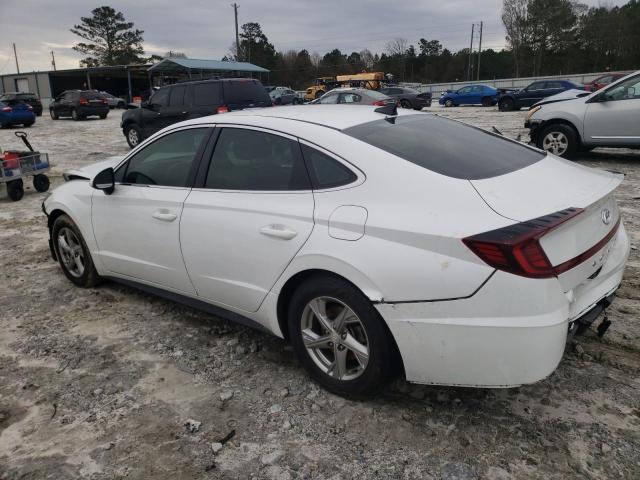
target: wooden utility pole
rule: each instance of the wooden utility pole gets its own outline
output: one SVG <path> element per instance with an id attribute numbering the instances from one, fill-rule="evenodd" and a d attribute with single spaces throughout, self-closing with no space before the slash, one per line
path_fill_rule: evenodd
<path id="1" fill-rule="evenodd" d="M 15 60 L 17 72 L 19 74 L 20 72 L 18 60 L 16 49 L 16 47 L 15 43 L 13 43 L 13 47 Z"/>
<path id="2" fill-rule="evenodd" d="M 471 36 L 469 54 L 468 78 L 468 80 L 472 80 L 473 78 L 473 73 L 472 75 L 473 69 L 473 44 L 474 32 L 475 24 L 472 24 Z"/>
<path id="3" fill-rule="evenodd" d="M 52 66 L 54 71 L 56 71 L 56 67 L 54 51 L 52 49 L 51 53 L 52 59 Z"/>
<path id="4" fill-rule="evenodd" d="M 239 61 L 241 60 L 240 55 L 240 44 L 239 40 L 238 23 L 238 9 L 239 7 L 236 2 L 231 5 L 234 9 L 235 25 L 236 48 L 236 60 Z"/>
<path id="5" fill-rule="evenodd" d="M 478 81 L 480 78 L 480 66 L 481 62 L 482 42 L 483 27 L 483 23 L 481 20 L 480 24 L 479 43 L 478 59 L 476 72 L 477 78 Z"/>

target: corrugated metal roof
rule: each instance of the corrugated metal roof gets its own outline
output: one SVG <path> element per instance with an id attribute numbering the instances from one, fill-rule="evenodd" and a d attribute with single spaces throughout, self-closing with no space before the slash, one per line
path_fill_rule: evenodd
<path id="1" fill-rule="evenodd" d="M 175 58 L 165 58 L 160 62 L 150 67 L 148 71 L 159 71 L 174 70 L 180 67 L 189 69 L 200 70 L 232 71 L 249 72 L 269 72 L 269 70 L 247 62 L 241 62 L 214 60 L 191 59 Z"/>

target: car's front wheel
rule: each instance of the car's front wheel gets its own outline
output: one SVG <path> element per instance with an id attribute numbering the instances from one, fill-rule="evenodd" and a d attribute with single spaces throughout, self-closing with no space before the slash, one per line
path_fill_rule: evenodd
<path id="1" fill-rule="evenodd" d="M 410 101 L 406 99 L 402 99 L 401 101 L 400 99 L 400 105 L 402 108 L 409 109 L 413 108 L 411 103 Z"/>
<path id="2" fill-rule="evenodd" d="M 313 276 L 296 290 L 289 305 L 288 317 L 290 338 L 297 355 L 301 362 L 315 380 L 328 390 L 347 397 L 365 397 L 379 390 L 393 377 L 397 366 L 395 345 L 382 319 L 369 300 L 351 284 L 331 276 Z"/>
<path id="3" fill-rule="evenodd" d="M 548 152 L 561 157 L 570 158 L 575 155 L 579 145 L 578 135 L 571 126 L 564 124 L 553 124 L 544 128 L 538 137 L 537 144 L 538 148 L 542 149 Z"/>
<path id="4" fill-rule="evenodd" d="M 57 113 L 52 109 L 50 109 L 50 115 L 52 120 L 58 120 L 59 117 Z"/>
<path id="5" fill-rule="evenodd" d="M 508 98 L 504 98 L 499 100 L 498 106 L 500 111 L 506 112 L 507 111 L 511 111 L 515 109 L 515 103 L 512 99 Z"/>
<path id="6" fill-rule="evenodd" d="M 56 255 L 62 269 L 67 278 L 77 285 L 83 287 L 93 287 L 99 283 L 100 278 L 95 268 L 88 248 L 78 228 L 75 224 L 68 216 L 63 214 L 56 219 L 53 225 L 51 234 Z"/>
<path id="7" fill-rule="evenodd" d="M 139 128 L 135 125 L 130 125 L 125 128 L 124 133 L 128 144 L 132 149 L 139 145 L 142 140 L 142 134 Z"/>
<path id="8" fill-rule="evenodd" d="M 445 107 L 453 107 L 454 105 L 454 104 L 453 100 L 449 99 L 447 99 L 444 103 Z"/>

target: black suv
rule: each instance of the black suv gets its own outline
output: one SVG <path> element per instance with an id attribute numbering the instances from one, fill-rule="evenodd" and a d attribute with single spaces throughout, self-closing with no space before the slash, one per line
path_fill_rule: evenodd
<path id="1" fill-rule="evenodd" d="M 130 147 L 134 148 L 144 139 L 165 127 L 184 120 L 220 113 L 254 107 L 272 107 L 272 102 L 267 92 L 261 83 L 254 79 L 235 78 L 233 79 L 215 79 L 180 83 L 160 88 L 139 108 L 128 110 L 123 113 L 121 127 Z"/>
<path id="2" fill-rule="evenodd" d="M 32 93 L 22 92 L 6 92 L 0 96 L 0 102 L 9 102 L 18 100 L 23 102 L 31 106 L 35 115 L 41 116 L 43 111 L 43 107 L 41 102 L 37 95 Z"/>
<path id="3" fill-rule="evenodd" d="M 98 116 L 102 119 L 106 118 L 109 112 L 109 107 L 106 99 L 99 92 L 91 90 L 68 90 L 57 96 L 49 106 L 50 115 L 53 120 L 57 120 L 59 117 L 68 116 L 72 117 L 75 121 L 83 119 L 89 116 Z"/>

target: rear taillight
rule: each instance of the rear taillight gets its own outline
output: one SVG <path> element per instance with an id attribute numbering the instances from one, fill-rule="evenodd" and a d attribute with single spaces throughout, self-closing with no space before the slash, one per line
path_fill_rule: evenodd
<path id="1" fill-rule="evenodd" d="M 384 106 L 388 103 L 386 101 L 380 100 L 378 101 L 374 101 L 372 105 L 377 106 Z"/>
<path id="2" fill-rule="evenodd" d="M 84 98 L 80 98 L 79 100 L 79 104 L 82 105 L 88 105 L 88 100 Z"/>
<path id="3" fill-rule="evenodd" d="M 102 104 L 107 104 L 108 103 L 106 99 L 103 99 L 102 102 Z"/>
<path id="4" fill-rule="evenodd" d="M 606 237 L 587 251 L 572 259 L 555 266 L 552 265 L 540 244 L 540 239 L 554 229 L 583 212 L 581 208 L 569 208 L 559 212 L 491 231 L 468 237 L 462 240 L 471 250 L 487 264 L 497 269 L 518 275 L 531 278 L 548 278 L 557 276 L 572 268 L 592 256 L 610 240 L 617 230 L 619 222 Z"/>
<path id="5" fill-rule="evenodd" d="M 32 111 L 33 109 L 33 107 L 29 105 L 27 106 L 28 110 Z"/>
<path id="6" fill-rule="evenodd" d="M 5 112 L 10 112 L 12 111 L 12 107 L 6 106 L 4 107 L 0 110 L 0 111 Z"/>
<path id="7" fill-rule="evenodd" d="M 222 105 L 217 108 L 217 113 L 219 114 L 223 113 L 227 113 L 229 112 L 229 108 L 225 105 Z"/>

